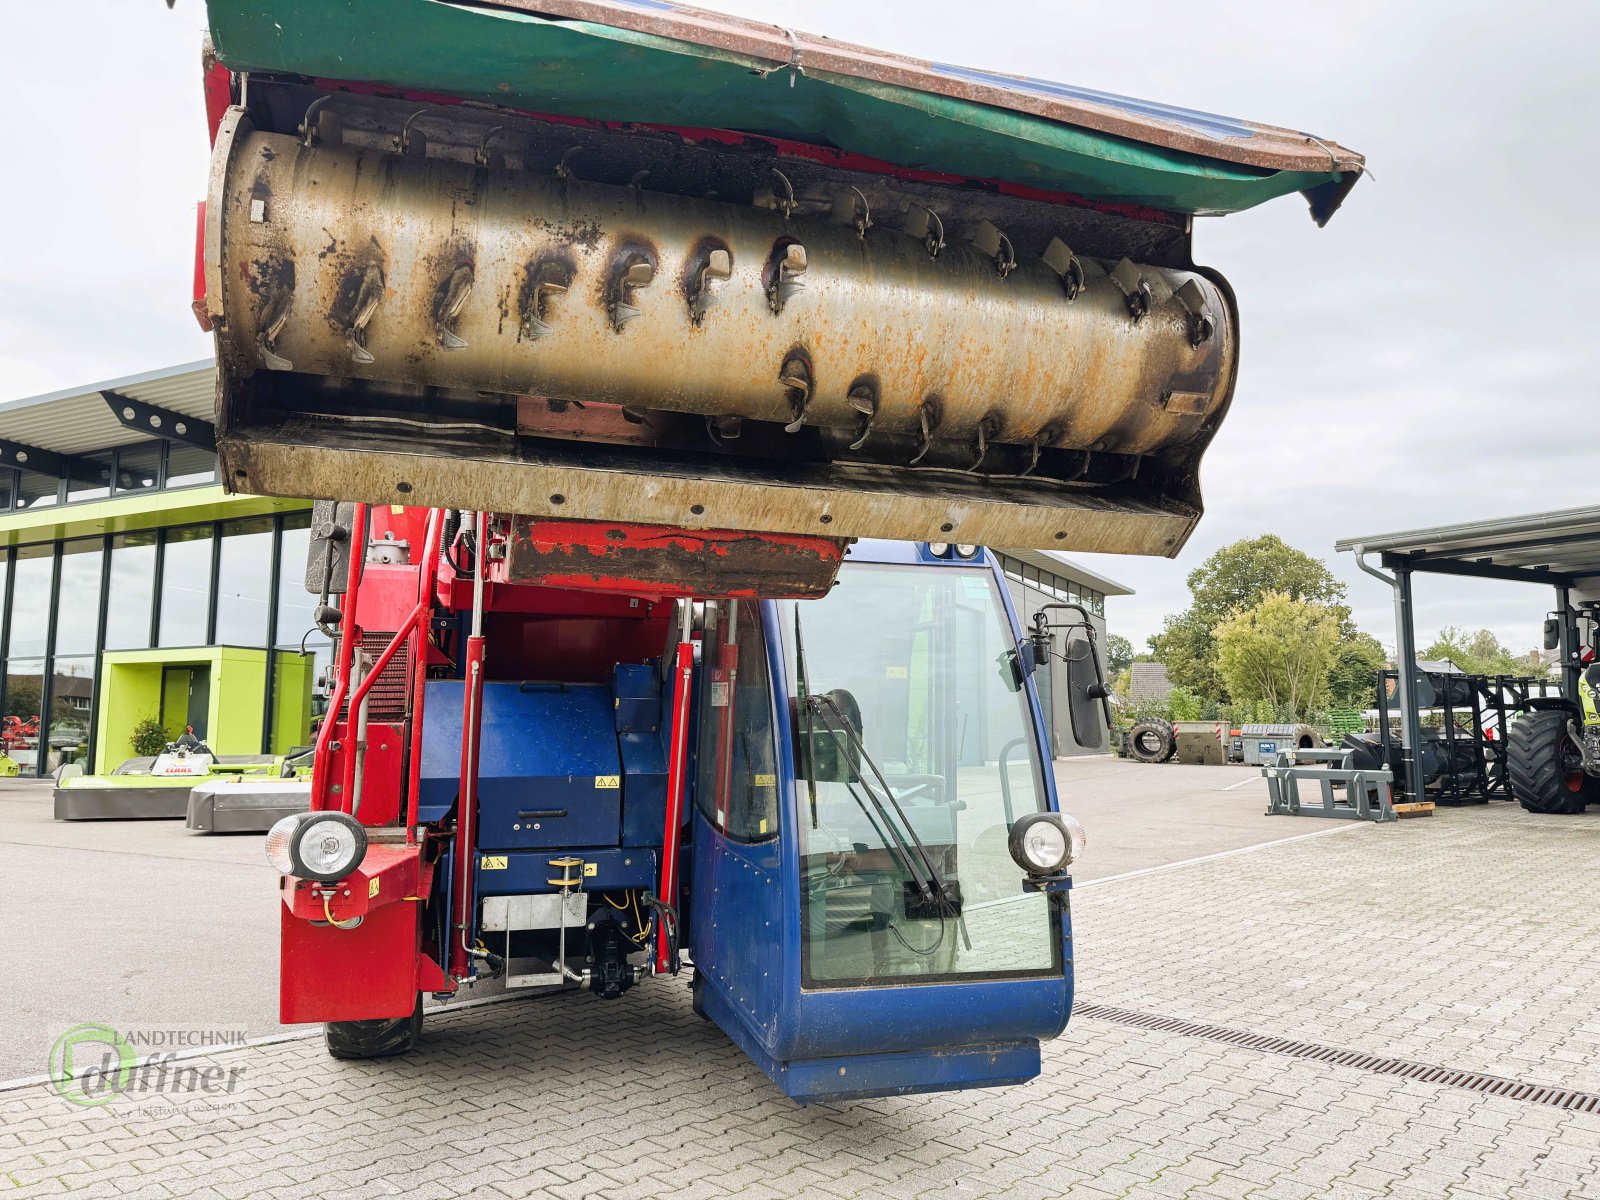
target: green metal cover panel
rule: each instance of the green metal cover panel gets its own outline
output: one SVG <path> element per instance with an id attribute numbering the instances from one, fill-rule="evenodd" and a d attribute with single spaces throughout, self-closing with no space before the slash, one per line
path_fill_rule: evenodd
<path id="1" fill-rule="evenodd" d="M 554 20 L 509 8 L 470 7 L 433 0 L 209 0 L 211 34 L 218 59 L 231 70 L 284 73 L 427 92 L 536 113 L 618 122 L 734 130 L 824 144 L 910 168 L 990 179 L 1178 213 L 1219 214 L 1240 211 L 1291 192 L 1307 192 L 1318 221 L 1325 221 L 1361 170 L 1361 157 L 1305 135 L 1029 80 L 860 52 L 832 55 L 852 71 L 791 70 L 749 54 L 641 31 L 658 10 L 673 30 L 736 28 L 724 44 L 749 45 L 748 24 L 665 3 L 544 4 L 612 15 L 632 29 L 582 20 Z M 939 91 L 1015 97 L 1019 107 L 1078 113 L 1086 120 L 1139 135 L 1122 136 L 1008 107 L 962 99 Z M 882 76 L 933 81 L 930 90 L 883 81 Z M 1274 169 L 1257 162 L 1301 162 L 1308 169 Z M 1176 149 L 1175 145 L 1214 146 L 1215 156 Z M 1253 138 L 1265 149 L 1248 153 Z"/>

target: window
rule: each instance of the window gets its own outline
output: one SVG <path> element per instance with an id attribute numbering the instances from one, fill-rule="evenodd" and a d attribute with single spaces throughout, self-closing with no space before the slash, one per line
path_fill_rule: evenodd
<path id="1" fill-rule="evenodd" d="M 30 471 L 19 471 L 18 475 L 17 508 L 37 508 L 52 505 L 59 501 L 61 481 L 54 477 Z"/>
<path id="2" fill-rule="evenodd" d="M 54 565 L 54 544 L 23 546 L 16 552 L 15 579 L 10 610 L 10 631 L 9 654 L 13 659 L 41 656 L 46 652 Z"/>
<path id="3" fill-rule="evenodd" d="M 105 650 L 146 649 L 150 644 L 151 622 L 154 600 L 154 584 L 157 535 L 152 532 L 120 535 L 112 539 L 109 593 L 112 601 L 107 605 Z"/>
<path id="4" fill-rule="evenodd" d="M 215 644 L 254 647 L 263 647 L 267 644 L 273 558 L 272 549 L 273 535 L 271 518 L 261 518 L 226 523 L 222 527 L 222 537 L 219 547 Z"/>
<path id="5" fill-rule="evenodd" d="M 58 658 L 54 660 L 50 686 L 48 727 L 44 732 L 46 747 L 45 771 L 51 772 L 64 763 L 86 762 L 93 707 L 95 660 L 93 654 L 79 657 Z"/>
<path id="6" fill-rule="evenodd" d="M 100 537 L 63 542 L 62 547 L 56 618 L 55 651 L 56 655 L 95 654 L 98 634 L 104 543 Z"/>
<path id="7" fill-rule="evenodd" d="M 158 644 L 163 647 L 201 646 L 209 643 L 208 623 L 210 603 L 212 548 L 213 540 L 211 526 L 195 526 L 168 530 L 165 537 L 161 590 Z"/>
<path id="8" fill-rule="evenodd" d="M 217 460 L 212 452 L 179 443 L 171 443 L 168 448 L 167 467 L 165 486 L 172 488 L 215 482 Z"/>
<path id="9" fill-rule="evenodd" d="M 1027 696 L 997 667 L 1016 642 L 996 578 L 984 568 L 936 569 L 846 561 L 835 588 L 819 600 L 777 602 L 779 629 L 787 644 L 789 689 L 798 708 L 802 685 L 820 703 L 802 711 L 796 733 L 803 972 L 805 986 L 832 987 L 909 980 L 1045 973 L 1059 970 L 1059 934 L 1047 899 L 1028 889 L 1006 846 L 1015 819 L 1045 807 L 1044 773 Z M 961 911 L 932 895 L 939 879 L 952 888 Z"/>
<path id="10" fill-rule="evenodd" d="M 313 612 L 321 597 L 309 593 L 304 586 L 305 573 L 310 544 L 310 513 L 297 513 L 284 516 L 279 555 L 279 598 L 274 646 L 298 648 L 308 629 L 312 631 L 307 647 L 327 640 L 314 627 Z"/>
<path id="11" fill-rule="evenodd" d="M 112 456 L 109 452 L 76 456 L 74 460 L 73 474 L 67 483 L 67 499 L 69 503 L 107 498 L 110 494 L 112 473 Z"/>
<path id="12" fill-rule="evenodd" d="M 274 644 L 272 751 L 277 754 L 310 741 L 310 722 L 321 714 L 318 707 L 326 701 L 312 686 L 331 664 L 331 643 L 314 625 L 312 615 L 320 597 L 307 592 L 303 584 L 310 543 L 310 513 L 285 515 L 279 551 L 279 595 Z M 298 652 L 303 644 L 310 658 L 302 658 Z"/>
<path id="13" fill-rule="evenodd" d="M 40 740 L 40 719 L 43 709 L 44 660 L 40 658 L 20 659 L 13 657 L 6 665 L 3 721 L 0 719 L 0 746 L 22 769 L 24 774 L 34 774 Z"/>
<path id="14" fill-rule="evenodd" d="M 778 800 L 771 692 L 758 604 L 731 601 L 707 607 L 706 646 L 715 647 L 701 673 L 703 693 L 697 777 L 697 801 L 708 820 L 733 840 L 751 842 L 776 838 L 778 831 Z M 733 666 L 723 667 L 728 628 L 735 629 Z"/>
<path id="15" fill-rule="evenodd" d="M 139 445 L 122 447 L 117 451 L 116 490 L 119 494 L 156 488 L 159 483 L 162 455 L 162 443 L 152 442 Z"/>

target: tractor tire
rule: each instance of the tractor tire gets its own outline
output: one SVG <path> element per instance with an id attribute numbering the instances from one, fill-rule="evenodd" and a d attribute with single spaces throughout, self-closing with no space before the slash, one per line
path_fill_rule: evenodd
<path id="1" fill-rule="evenodd" d="M 1128 756 L 1137 761 L 1151 763 L 1164 762 L 1175 753 L 1175 743 L 1170 726 L 1167 722 L 1156 720 L 1146 720 L 1136 723 L 1129 731 L 1127 737 Z"/>
<path id="2" fill-rule="evenodd" d="M 350 1021 L 325 1023 L 325 1041 L 328 1054 L 334 1058 L 345 1060 L 376 1059 L 406 1054 L 414 1047 L 423 1023 L 422 997 L 419 992 L 413 1013 L 408 1017 Z"/>
<path id="3" fill-rule="evenodd" d="M 1507 770 L 1512 794 L 1526 811 L 1543 814 L 1570 814 L 1582 812 L 1587 804 L 1596 801 L 1596 781 L 1582 771 L 1582 748 L 1574 742 L 1566 729 L 1571 714 L 1562 708 L 1527 711 L 1512 723 L 1506 745 Z"/>

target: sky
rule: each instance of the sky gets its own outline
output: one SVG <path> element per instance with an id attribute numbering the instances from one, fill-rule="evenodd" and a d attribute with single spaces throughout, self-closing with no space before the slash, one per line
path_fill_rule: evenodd
<path id="1" fill-rule="evenodd" d="M 1215 3 L 901 0 L 702 0 L 702 5 L 907 54 L 1043 77 L 1304 130 L 1365 153 L 1371 170 L 1326 229 L 1316 229 L 1298 196 L 1196 227 L 1195 258 L 1225 273 L 1241 307 L 1241 369 L 1233 406 L 1201 469 L 1207 514 L 1177 560 L 1074 556 L 1138 592 L 1108 604 L 1110 628 L 1140 643 L 1187 600 L 1184 577 L 1218 546 L 1267 531 L 1322 559 L 1347 583 L 1358 623 L 1392 644 L 1390 595 L 1331 547 L 1341 537 L 1595 503 L 1585 413 L 1595 401 L 1593 286 L 1600 273 L 1600 226 L 1590 213 L 1600 181 L 1600 6 L 1589 3 L 1219 0 Z M 207 357 L 211 345 L 190 314 L 195 202 L 204 190 L 207 152 L 198 67 L 203 5 L 188 0 L 63 0 L 12 7 L 0 56 L 0 99 L 7 114 L 8 187 L 0 189 L 0 228 L 11 230 L 0 258 L 0 401 Z M 1417 625 L 1424 644 L 1439 626 L 1488 627 L 1517 652 L 1536 646 L 1549 593 L 1521 585 L 1419 577 Z"/>

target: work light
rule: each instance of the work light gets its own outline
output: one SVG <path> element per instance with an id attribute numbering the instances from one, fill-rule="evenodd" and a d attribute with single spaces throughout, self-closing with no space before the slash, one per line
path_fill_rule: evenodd
<path id="1" fill-rule="evenodd" d="M 1025 815 L 1012 826 L 1008 844 L 1012 859 L 1031 876 L 1051 876 L 1060 874 L 1081 854 L 1086 845 L 1086 830 L 1077 819 L 1064 814 L 1044 812 Z"/>
<path id="2" fill-rule="evenodd" d="M 929 554 L 934 557 L 944 557 L 948 556 L 950 549 L 950 544 L 946 543 L 929 542 L 928 545 Z"/>
<path id="3" fill-rule="evenodd" d="M 955 550 L 958 556 L 964 558 L 971 558 L 975 557 L 978 550 L 978 546 L 974 544 L 955 544 Z"/>
<path id="4" fill-rule="evenodd" d="M 280 820 L 267 832 L 266 853 L 271 865 L 282 874 L 323 882 L 333 882 L 343 878 L 361 864 L 367 847 L 367 837 L 364 827 L 352 817 L 341 812 L 324 811 L 294 814 Z"/>

